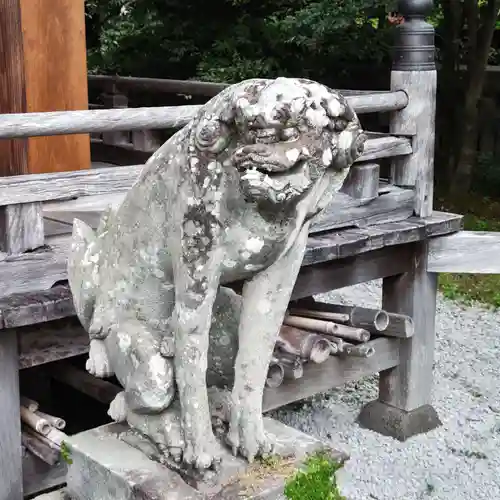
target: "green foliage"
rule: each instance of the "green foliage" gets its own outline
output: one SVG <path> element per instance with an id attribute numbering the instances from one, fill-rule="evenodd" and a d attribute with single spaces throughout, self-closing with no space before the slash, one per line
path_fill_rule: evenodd
<path id="1" fill-rule="evenodd" d="M 308 458 L 305 464 L 305 468 L 297 472 L 286 484 L 284 493 L 287 500 L 345 500 L 345 497 L 340 494 L 336 480 L 335 473 L 342 467 L 324 453 L 318 453 Z"/>
<path id="2" fill-rule="evenodd" d="M 65 441 L 64 440 L 61 444 L 60 452 L 62 460 L 65 462 L 70 466 L 73 462 L 71 458 L 71 452 L 69 447 Z"/>
<path id="3" fill-rule="evenodd" d="M 128 74 L 174 78 L 200 78 L 215 81 L 233 82 L 256 76 L 269 77 L 280 75 L 302 76 L 333 83 L 342 82 L 351 66 L 363 67 L 368 64 L 388 65 L 392 29 L 385 20 L 387 12 L 392 6 L 392 0 L 379 3 L 369 0 L 347 0 L 340 2 L 325 0 L 212 0 L 208 10 L 204 0 L 86 0 L 87 36 L 89 51 L 89 66 L 93 72 Z"/>

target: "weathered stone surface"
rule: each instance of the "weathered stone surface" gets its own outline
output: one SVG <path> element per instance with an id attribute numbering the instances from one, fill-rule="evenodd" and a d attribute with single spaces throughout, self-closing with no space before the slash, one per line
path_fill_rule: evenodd
<path id="1" fill-rule="evenodd" d="M 404 441 L 413 436 L 430 431 L 440 426 L 441 422 L 435 409 L 430 405 L 425 405 L 411 411 L 406 411 L 376 400 L 367 404 L 362 410 L 358 418 L 359 424 L 363 427 L 381 434 L 392 437 L 400 441 Z"/>
<path id="2" fill-rule="evenodd" d="M 72 500 L 193 500 L 197 499 L 226 500 L 257 499 L 278 500 L 282 497 L 285 480 L 293 474 L 308 455 L 321 450 L 327 450 L 337 462 L 343 462 L 348 458 L 345 454 L 329 449 L 316 439 L 269 418 L 264 418 L 265 429 L 277 444 L 276 452 L 281 458 L 249 464 L 243 459 L 235 457 L 226 452 L 223 457 L 221 468 L 217 474 L 207 470 L 202 480 L 198 471 L 182 469 L 179 474 L 149 457 L 156 455 L 156 448 L 136 438 L 126 424 L 111 424 L 73 436 L 69 440 L 72 463 L 69 467 L 67 491 Z"/>
<path id="3" fill-rule="evenodd" d="M 365 140 L 358 118 L 342 95 L 316 82 L 301 78 L 251 79 L 229 87 L 205 104 L 191 122 L 167 141 L 149 159 L 139 177 L 118 208 L 105 214 L 96 232 L 81 221 L 75 221 L 72 248 L 68 261 L 68 275 L 77 314 L 91 338 L 87 371 L 99 377 L 115 374 L 124 389 L 111 404 L 109 414 L 117 422 L 125 422 L 149 436 L 157 445 L 185 463 L 202 470 L 217 464 L 224 452 L 212 431 L 206 378 L 220 386 L 234 379 L 227 442 L 248 460 L 271 449 L 272 445 L 265 433 L 262 418 L 262 396 L 272 354 L 305 251 L 310 223 L 342 186 L 351 165 L 362 152 Z M 222 286 L 236 280 L 246 281 L 240 298 L 230 297 Z"/>

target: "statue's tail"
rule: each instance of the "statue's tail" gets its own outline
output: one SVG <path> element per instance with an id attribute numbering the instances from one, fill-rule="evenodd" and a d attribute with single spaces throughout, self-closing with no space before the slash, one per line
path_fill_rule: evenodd
<path id="1" fill-rule="evenodd" d="M 100 225 L 96 232 L 88 225 L 84 222 L 78 219 L 74 219 L 72 238 L 72 244 L 68 259 L 68 278 L 73 298 L 74 306 L 78 317 L 84 328 L 88 331 L 93 317 L 96 294 L 99 284 L 100 237 L 98 238 L 106 229 L 107 224 L 111 211 L 103 214 Z"/>

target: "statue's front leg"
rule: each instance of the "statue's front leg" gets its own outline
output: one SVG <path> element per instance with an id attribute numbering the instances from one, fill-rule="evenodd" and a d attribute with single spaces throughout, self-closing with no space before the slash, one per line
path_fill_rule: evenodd
<path id="1" fill-rule="evenodd" d="M 183 456 L 184 462 L 199 469 L 206 469 L 219 463 L 222 450 L 213 433 L 209 408 L 206 380 L 210 328 L 212 316 L 212 311 L 219 283 L 220 267 L 219 242 L 216 236 L 210 235 L 205 238 L 201 234 L 197 240 L 182 238 L 182 253 L 174 257 L 175 307 L 171 323 L 175 336 L 175 374 L 181 410 L 181 420 L 185 444 Z M 208 244 L 206 248 L 197 248 L 204 242 Z"/>
<path id="2" fill-rule="evenodd" d="M 238 452 L 251 461 L 256 456 L 271 452 L 272 445 L 264 431 L 262 415 L 262 400 L 268 368 L 279 332 L 303 258 L 308 236 L 308 223 L 302 230 L 288 252 L 272 265 L 244 285 L 242 296 L 242 305 L 239 328 L 239 348 L 235 366 L 235 380 L 232 395 L 232 407 L 229 433 L 227 439 L 234 453 Z"/>

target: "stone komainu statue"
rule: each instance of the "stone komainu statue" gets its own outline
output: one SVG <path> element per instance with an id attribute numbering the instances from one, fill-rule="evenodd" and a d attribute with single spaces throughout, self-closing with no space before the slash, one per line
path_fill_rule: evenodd
<path id="1" fill-rule="evenodd" d="M 274 80 L 252 79 L 229 87 L 205 104 L 192 121 L 174 135 L 150 159 L 119 207 L 104 214 L 96 231 L 76 219 L 69 263 L 69 279 L 77 313 L 91 340 L 87 370 L 99 377 L 115 374 L 124 389 L 111 404 L 109 414 L 117 421 L 125 421 L 149 437 L 164 454 L 202 470 L 218 462 L 221 445 L 212 432 L 210 385 L 233 384 L 232 391 L 227 393 L 229 429 L 225 441 L 249 460 L 272 449 L 262 424 L 262 398 L 267 370 L 305 250 L 311 218 L 324 208 L 342 185 L 352 163 L 361 154 L 365 138 L 356 115 L 342 96 L 318 83 L 301 79 L 280 78 Z M 245 280 L 241 296 L 224 286 L 237 280 Z"/>

